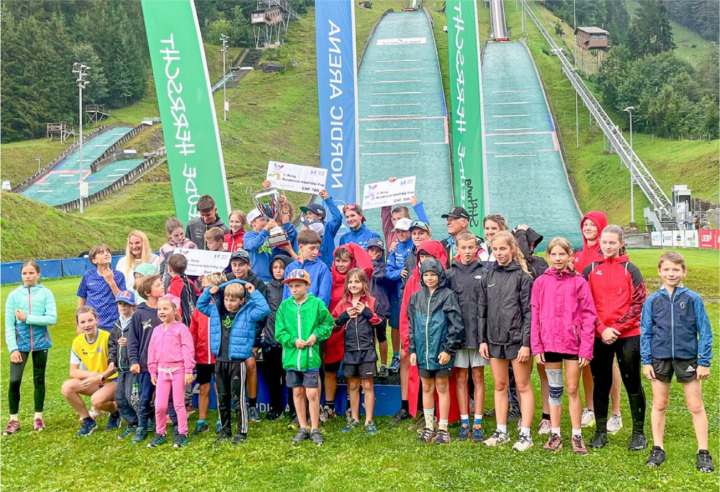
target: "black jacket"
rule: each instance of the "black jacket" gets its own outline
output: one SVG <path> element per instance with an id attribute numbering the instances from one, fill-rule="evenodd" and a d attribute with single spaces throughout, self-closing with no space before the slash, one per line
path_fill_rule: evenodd
<path id="1" fill-rule="evenodd" d="M 344 342 L 345 352 L 365 350 L 375 350 L 375 325 L 384 324 L 385 320 L 376 313 L 373 309 L 375 307 L 372 297 L 364 296 L 361 300 L 366 306 L 364 310 L 355 318 L 351 318 L 345 309 L 335 320 L 335 332 L 345 327 L 344 338 Z M 347 299 L 342 300 L 335 309 L 341 309 L 347 305 Z"/>
<path id="2" fill-rule="evenodd" d="M 412 271 L 416 268 L 417 260 L 417 247 L 414 247 L 410 253 L 406 256 L 404 264 L 404 268 L 408 273 L 402 281 L 402 287 L 403 291 Z"/>
<path id="3" fill-rule="evenodd" d="M 444 248 L 447 254 L 447 263 L 445 266 L 446 269 L 450 267 L 454 259 L 452 252 L 452 248 L 450 242 L 451 236 L 440 241 Z M 478 248 L 482 249 L 485 243 L 482 237 L 476 236 L 476 243 Z"/>
<path id="4" fill-rule="evenodd" d="M 543 241 L 544 237 L 531 228 L 526 229 L 528 230 L 514 229 L 513 234 L 518 242 L 519 247 L 524 257 L 533 280 L 538 278 L 548 267 L 546 260 L 541 257 L 535 256 L 533 254 L 537 246 Z"/>
<path id="5" fill-rule="evenodd" d="M 478 298 L 479 334 L 478 338 L 480 343 L 509 346 L 519 344 L 524 347 L 530 347 L 531 321 L 531 311 L 530 296 L 533 282 L 531 276 L 524 272 L 516 262 L 512 262 L 504 267 L 496 263 L 482 278 Z"/>
<path id="6" fill-rule="evenodd" d="M 120 319 L 117 320 L 110 334 L 108 342 L 108 362 L 113 362 L 119 374 L 129 371 L 130 363 L 127 344 L 124 348 L 118 345 L 118 338 L 127 338 L 132 324 L 132 317 L 123 329 Z"/>
<path id="7" fill-rule="evenodd" d="M 470 265 L 464 265 L 460 260 L 453 260 L 451 268 L 446 273 L 449 288 L 457 294 L 463 318 L 464 329 L 464 335 L 463 348 L 477 349 L 479 347 L 478 336 L 479 327 L 478 304 L 478 298 L 481 280 L 487 271 L 484 267 L 478 260 L 474 260 Z"/>
<path id="8" fill-rule="evenodd" d="M 270 314 L 265 320 L 262 332 L 262 341 L 271 347 L 280 348 L 281 346 L 275 339 L 275 326 L 276 314 L 283 297 L 284 285 L 281 280 L 278 280 L 273 277 L 272 281 L 266 285 L 266 293 L 265 297 L 270 309 Z M 272 264 L 277 260 L 281 260 L 284 264 L 284 268 L 294 261 L 287 255 L 277 255 L 272 260 L 270 264 L 270 274 L 272 278 Z"/>
<path id="9" fill-rule="evenodd" d="M 186 236 L 196 244 L 199 249 L 207 249 L 206 246 L 204 235 L 206 231 L 214 227 L 218 227 L 222 229 L 225 234 L 230 233 L 229 229 L 220 218 L 216 216 L 216 221 L 211 224 L 206 224 L 201 217 L 188 222 L 186 229 Z"/>
<path id="10" fill-rule="evenodd" d="M 390 309 L 389 290 L 397 288 L 395 282 L 389 281 L 386 277 L 386 262 L 382 259 L 372 260 L 373 268 L 373 274 L 370 281 L 370 290 L 371 294 L 376 300 L 376 313 L 382 317 L 386 317 L 390 315 Z"/>
<path id="11" fill-rule="evenodd" d="M 133 315 L 128 333 L 127 350 L 129 358 L 130 364 L 139 364 L 141 368 L 141 372 L 148 372 L 147 360 L 149 344 L 154 328 L 162 323 L 157 314 L 157 309 L 149 307 L 146 303 L 138 305 Z"/>

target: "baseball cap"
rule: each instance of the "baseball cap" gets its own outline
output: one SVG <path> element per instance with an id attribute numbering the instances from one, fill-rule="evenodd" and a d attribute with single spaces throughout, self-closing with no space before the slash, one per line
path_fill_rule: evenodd
<path id="1" fill-rule="evenodd" d="M 440 217 L 445 219 L 449 218 L 453 218 L 455 219 L 459 218 L 463 218 L 469 220 L 470 218 L 469 213 L 462 207 L 454 207 L 446 214 L 444 214 Z"/>
<path id="2" fill-rule="evenodd" d="M 398 219 L 395 225 L 394 230 L 399 231 L 409 231 L 412 225 L 412 221 L 408 218 L 403 217 L 399 219 Z"/>
<path id="3" fill-rule="evenodd" d="M 255 208 L 248 212 L 248 213 L 246 217 L 248 222 L 249 223 L 255 220 L 261 216 L 262 215 L 260 211 Z"/>
<path id="4" fill-rule="evenodd" d="M 309 219 L 306 217 L 301 218 L 301 223 L 309 229 L 315 232 L 322 237 L 325 231 L 325 227 L 323 221 L 319 219 Z"/>
<path id="5" fill-rule="evenodd" d="M 125 290 L 118 293 L 115 299 L 116 302 L 123 302 L 130 305 L 136 305 L 135 298 L 135 294 L 131 291 Z"/>
<path id="6" fill-rule="evenodd" d="M 169 300 L 175 305 L 176 309 L 180 309 L 181 301 L 180 303 L 180 298 L 174 295 L 170 294 L 167 294 L 162 297 L 159 299 L 164 299 Z"/>
<path id="7" fill-rule="evenodd" d="M 282 283 L 287 284 L 294 280 L 298 280 L 305 281 L 309 286 L 311 283 L 310 276 L 306 271 L 301 269 L 297 269 L 292 271 L 287 274 L 287 278 Z"/>
<path id="8" fill-rule="evenodd" d="M 382 240 L 378 238 L 372 238 L 368 241 L 367 245 L 368 249 L 371 247 L 377 247 L 383 250 L 384 251 L 385 250 L 385 246 Z"/>
<path id="9" fill-rule="evenodd" d="M 306 207 L 300 207 L 300 210 L 305 213 L 310 212 L 312 212 L 319 216 L 321 219 L 325 219 L 326 212 L 324 207 L 318 204 L 312 203 L 314 204 L 310 204 Z"/>
<path id="10" fill-rule="evenodd" d="M 412 222 L 410 229 L 410 231 L 415 228 L 419 228 L 431 233 L 430 225 L 423 221 L 421 221 L 417 220 Z"/>
<path id="11" fill-rule="evenodd" d="M 155 266 L 150 263 L 143 263 L 141 264 L 135 268 L 135 273 L 138 273 L 144 276 L 157 274 L 158 272 Z"/>
<path id="12" fill-rule="evenodd" d="M 230 261 L 237 260 L 241 260 L 247 263 L 251 263 L 251 260 L 249 256 L 248 252 L 242 249 L 239 249 L 232 253 L 231 258 L 230 256 Z"/>

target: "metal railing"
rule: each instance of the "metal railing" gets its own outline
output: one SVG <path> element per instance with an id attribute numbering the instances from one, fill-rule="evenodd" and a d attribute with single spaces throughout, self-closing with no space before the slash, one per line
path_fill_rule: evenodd
<path id="1" fill-rule="evenodd" d="M 618 154 L 622 162 L 631 172 L 634 180 L 648 199 L 656 215 L 664 222 L 676 222 L 673 215 L 671 201 L 631 147 L 620 130 L 608 115 L 579 75 L 562 50 L 555 42 L 525 0 L 520 0 L 522 5 L 541 33 L 550 46 L 551 50 L 561 62 L 562 70 L 611 143 L 612 147 Z"/>

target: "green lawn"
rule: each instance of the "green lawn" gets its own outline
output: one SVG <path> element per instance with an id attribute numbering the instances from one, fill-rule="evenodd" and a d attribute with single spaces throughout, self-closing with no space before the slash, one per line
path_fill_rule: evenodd
<path id="1" fill-rule="evenodd" d="M 377 418 L 380 433 L 371 439 L 359 431 L 351 435 L 340 434 L 341 420 L 329 423 L 324 430 L 326 445 L 319 448 L 308 443 L 296 448 L 289 443 L 294 434 L 286 428 L 286 421 L 251 424 L 248 443 L 236 448 L 229 445 L 213 448 L 214 432 L 192 440 L 187 448 L 178 451 L 167 445 L 155 451 L 116 439 L 117 432 L 98 431 L 82 441 L 74 436 L 79 427 L 77 419 L 60 394 L 60 386 L 67 375 L 69 346 L 75 334 L 73 315 L 78 277 L 44 282 L 55 294 L 59 308 L 59 324 L 52 329 L 54 346 L 50 352 L 45 413 L 48 430 L 38 435 L 28 430 L 32 416 L 32 383 L 28 373 L 23 380 L 20 418 L 23 430 L 15 436 L 1 439 L 3 485 L 9 490 L 73 490 L 82 488 L 128 490 L 231 490 L 252 487 L 261 490 L 344 490 L 349 491 L 394 490 L 716 490 L 720 484 L 718 474 L 702 475 L 695 469 L 696 444 L 680 386 L 673 385 L 665 441 L 669 461 L 659 469 L 648 469 L 644 464 L 649 452 L 631 453 L 625 447 L 630 434 L 630 414 L 625 398 L 622 406 L 625 428 L 612 438 L 607 448 L 584 457 L 574 456 L 567 447 L 554 456 L 541 449 L 545 440 L 534 434 L 535 448 L 521 455 L 507 447 L 491 449 L 481 445 L 453 442 L 450 446 L 418 445 L 406 427 L 389 428 L 386 417 Z M 707 306 L 716 333 L 718 328 L 718 252 L 684 250 L 690 268 L 686 285 L 713 299 Z M 720 459 L 718 442 L 719 434 L 718 363 L 714 360 L 711 379 L 705 385 L 705 402 L 710 421 L 711 451 L 717 463 Z M 651 292 L 657 285 L 655 265 L 661 250 L 632 250 L 629 255 L 644 272 Z M 3 363 L 2 392 L 7 392 L 7 357 Z M 487 408 L 492 408 L 492 379 L 489 373 Z M 494 430 L 494 419 L 485 419 L 486 432 Z M 14 286 L 4 286 L 1 295 L 3 301 Z M 563 433 L 570 432 L 567 414 L 563 420 Z M 650 409 L 648 405 L 646 432 L 650 435 Z M 2 399 L 2 419 L 7 418 L 7 405 Z M 644 385 L 650 402 L 650 385 Z M 458 425 L 453 425 L 450 432 L 455 436 Z M 540 416 L 538 401 L 535 426 Z M 215 413 L 211 411 L 209 420 L 214 423 Z M 101 428 L 108 417 L 100 417 Z M 191 429 L 197 416 L 190 417 Z M 715 339 L 715 354 L 720 349 Z"/>

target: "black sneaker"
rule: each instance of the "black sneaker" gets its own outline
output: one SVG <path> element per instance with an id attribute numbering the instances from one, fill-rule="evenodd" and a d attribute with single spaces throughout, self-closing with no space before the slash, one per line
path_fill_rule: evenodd
<path id="1" fill-rule="evenodd" d="M 654 467 L 658 467 L 666 461 L 666 454 L 663 448 L 657 446 L 653 446 L 649 457 L 646 463 L 647 466 Z"/>
<path id="2" fill-rule="evenodd" d="M 298 444 L 305 440 L 309 439 L 310 438 L 310 434 L 308 430 L 304 428 L 299 428 L 297 433 L 296 435 L 292 440 L 292 444 Z"/>
<path id="3" fill-rule="evenodd" d="M 712 457 L 708 450 L 700 450 L 697 454 L 697 467 L 700 472 L 705 473 L 709 473 L 715 470 L 713 463 Z"/>
<path id="4" fill-rule="evenodd" d="M 513 407 L 508 411 L 507 418 L 507 422 L 514 422 L 519 421 L 521 417 L 521 413 L 519 408 L 515 407 Z"/>
<path id="5" fill-rule="evenodd" d="M 245 442 L 247 438 L 247 434 L 242 433 L 238 433 L 233 437 L 232 442 L 233 445 L 237 445 Z"/>
<path id="6" fill-rule="evenodd" d="M 595 432 L 593 437 L 588 444 L 589 447 L 596 449 L 601 449 L 605 447 L 608 443 L 607 434 L 602 432 Z"/>
<path id="7" fill-rule="evenodd" d="M 167 439 L 166 440 L 166 435 L 162 434 L 156 433 L 154 438 L 147 445 L 148 448 L 152 448 L 157 447 L 165 443 Z"/>
<path id="8" fill-rule="evenodd" d="M 218 445 L 226 441 L 231 439 L 231 437 L 230 435 L 225 433 L 221 433 L 218 437 L 214 442 L 213 445 Z"/>
<path id="9" fill-rule="evenodd" d="M 421 433 L 419 437 L 417 439 L 418 442 L 429 443 L 433 441 L 433 438 L 435 434 L 433 429 L 428 428 L 424 428 Z"/>
<path id="10" fill-rule="evenodd" d="M 646 449 L 647 445 L 647 440 L 643 432 L 637 432 L 633 431 L 628 448 L 631 451 L 640 451 Z"/>
<path id="11" fill-rule="evenodd" d="M 407 411 L 405 409 L 401 408 L 389 422 L 390 425 L 395 425 L 401 422 L 401 421 L 406 420 L 412 418 L 411 414 Z"/>
<path id="12" fill-rule="evenodd" d="M 274 410 L 271 410 L 266 414 L 265 419 L 268 420 L 275 420 L 279 419 L 282 415 L 282 413 Z"/>
<path id="13" fill-rule="evenodd" d="M 318 429 L 314 429 L 316 430 L 312 430 L 310 434 L 310 438 L 315 444 L 319 446 L 323 444 L 324 444 L 324 439 L 321 433 Z"/>
<path id="14" fill-rule="evenodd" d="M 442 430 L 442 429 L 437 432 L 434 442 L 436 445 L 445 444 L 450 444 L 450 440 L 451 441 L 449 432 L 446 430 Z"/>
<path id="15" fill-rule="evenodd" d="M 174 435 L 173 446 L 175 448 L 179 448 L 184 447 L 189 443 L 189 439 L 187 435 L 185 434 L 180 434 L 178 433 L 175 437 Z"/>

